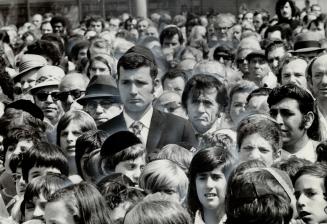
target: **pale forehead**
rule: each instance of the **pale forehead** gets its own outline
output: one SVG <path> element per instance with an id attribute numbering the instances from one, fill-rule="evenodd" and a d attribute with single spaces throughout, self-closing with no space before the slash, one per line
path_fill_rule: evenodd
<path id="1" fill-rule="evenodd" d="M 85 78 L 81 75 L 66 75 L 62 80 L 60 84 L 60 85 L 59 89 L 62 91 L 66 91 L 70 90 L 75 89 L 85 90 L 88 83 Z"/>
<path id="2" fill-rule="evenodd" d="M 318 71 L 324 70 L 322 71 L 327 70 L 327 55 L 324 55 L 322 56 L 318 58 L 317 58 L 315 62 L 313 62 L 312 67 L 312 71 L 314 72 L 318 70 L 320 70 Z"/>
<path id="3" fill-rule="evenodd" d="M 296 59 L 291 61 L 283 67 L 283 70 L 287 69 L 290 70 L 288 69 L 295 70 L 300 70 L 304 73 L 305 73 L 305 69 L 302 69 L 307 67 L 307 62 L 305 60 L 301 59 Z"/>

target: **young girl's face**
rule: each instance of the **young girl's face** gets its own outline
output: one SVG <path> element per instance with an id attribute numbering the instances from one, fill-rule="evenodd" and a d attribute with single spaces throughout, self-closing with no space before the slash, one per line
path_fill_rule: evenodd
<path id="1" fill-rule="evenodd" d="M 324 210 L 327 206 L 327 202 L 324 195 L 325 192 L 324 187 L 324 182 L 323 178 L 321 178 L 314 176 L 305 174 L 299 177 L 296 181 L 294 186 L 295 190 L 295 196 L 297 200 L 297 208 L 299 216 L 305 223 L 310 224 L 322 223 L 327 221 L 327 215 Z"/>
<path id="2" fill-rule="evenodd" d="M 220 166 L 211 171 L 207 172 L 199 173 L 196 176 L 195 182 L 196 186 L 196 190 L 198 198 L 204 209 L 216 209 L 224 205 L 224 201 L 226 189 L 227 182 L 224 174 L 222 171 L 222 167 Z"/>
<path id="3" fill-rule="evenodd" d="M 74 214 L 71 214 L 69 210 L 67 208 L 64 202 L 65 201 L 60 200 L 58 201 L 47 203 L 47 204 L 45 208 L 45 218 L 46 224 L 74 224 L 76 223 L 74 219 Z"/>

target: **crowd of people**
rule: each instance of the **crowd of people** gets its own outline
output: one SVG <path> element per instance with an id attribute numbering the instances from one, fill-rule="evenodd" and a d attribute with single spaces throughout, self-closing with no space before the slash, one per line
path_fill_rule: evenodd
<path id="1" fill-rule="evenodd" d="M 304 224 L 327 223 L 327 16 L 318 4 L 312 4 L 307 0 L 305 9 L 299 9 L 292 0 L 277 0 L 274 16 L 263 9 L 257 10 L 241 8 L 239 14 L 224 13 L 199 15 L 186 12 L 173 16 L 165 12 L 151 14 L 148 18 L 136 18 L 126 13 L 118 17 L 103 18 L 97 15 L 88 16 L 76 27 L 71 27 L 65 16 L 50 13 L 33 15 L 30 21 L 18 28 L 14 25 L 2 27 L 0 33 L 0 223 L 11 224 L 202 224 Z"/>

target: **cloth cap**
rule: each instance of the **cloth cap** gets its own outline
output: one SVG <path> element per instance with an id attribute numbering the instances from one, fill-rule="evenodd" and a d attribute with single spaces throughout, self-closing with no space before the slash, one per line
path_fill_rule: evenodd
<path id="1" fill-rule="evenodd" d="M 260 57 L 265 59 L 266 61 L 265 51 L 263 50 L 255 50 L 251 52 L 248 54 L 247 54 L 246 58 L 248 61 L 255 57 Z"/>
<path id="2" fill-rule="evenodd" d="M 31 70 L 36 68 L 40 68 L 48 64 L 47 63 L 46 59 L 42 56 L 33 54 L 26 54 L 21 57 L 21 58 L 19 66 L 19 73 L 13 78 L 14 82 L 18 82 L 21 76 L 25 73 Z"/>
<path id="3" fill-rule="evenodd" d="M 51 86 L 56 86 L 58 87 L 60 83 L 62 78 L 65 76 L 65 72 L 59 67 L 58 66 L 46 65 L 47 66 L 43 66 L 37 73 L 36 85 L 30 90 L 31 94 L 33 95 L 39 88 Z"/>
<path id="4" fill-rule="evenodd" d="M 103 144 L 101 148 L 100 155 L 102 158 L 105 157 L 110 157 L 119 152 L 130 147 L 138 144 L 142 144 L 141 140 L 134 134 L 132 132 L 126 131 L 120 131 L 113 134 L 106 139 Z"/>

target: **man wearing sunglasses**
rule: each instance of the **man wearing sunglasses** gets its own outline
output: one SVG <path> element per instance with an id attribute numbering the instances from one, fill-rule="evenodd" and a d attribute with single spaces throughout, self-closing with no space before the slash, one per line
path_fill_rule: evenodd
<path id="1" fill-rule="evenodd" d="M 36 84 L 30 91 L 34 98 L 35 104 L 40 107 L 44 114 L 46 120 L 50 125 L 55 126 L 57 123 L 62 113 L 62 108 L 58 97 L 59 93 L 58 87 L 61 80 L 65 75 L 64 71 L 60 67 L 54 66 L 46 65 L 39 70 L 37 75 Z"/>
<path id="2" fill-rule="evenodd" d="M 82 110 L 83 106 L 79 104 L 76 100 L 84 96 L 86 88 L 89 82 L 88 78 L 85 76 L 79 73 L 70 73 L 65 76 L 61 81 L 60 85 L 59 86 L 59 92 L 58 97 L 61 102 L 63 108 L 65 112 L 69 111 L 70 110 Z"/>
<path id="3" fill-rule="evenodd" d="M 111 76 L 107 75 L 101 75 L 93 77 L 90 82 L 86 89 L 85 95 L 81 98 L 76 101 L 83 106 L 83 110 L 85 111 L 93 117 L 97 125 L 98 126 L 109 120 L 114 117 L 121 113 L 123 107 L 121 102 L 119 92 L 115 80 Z"/>

